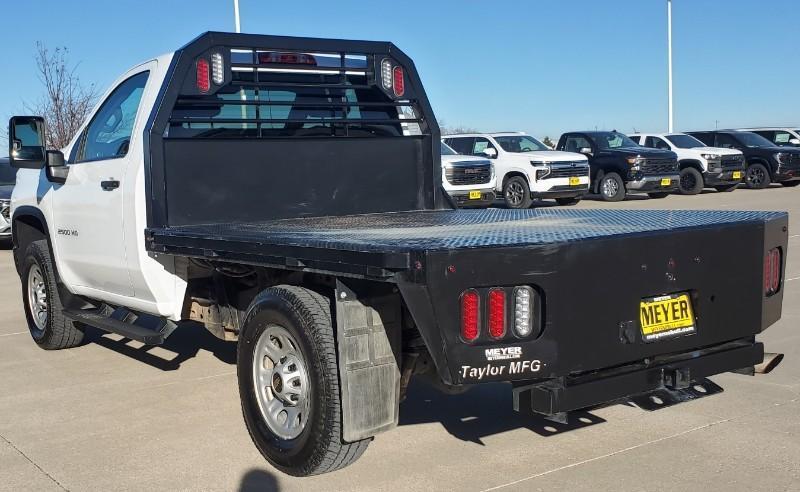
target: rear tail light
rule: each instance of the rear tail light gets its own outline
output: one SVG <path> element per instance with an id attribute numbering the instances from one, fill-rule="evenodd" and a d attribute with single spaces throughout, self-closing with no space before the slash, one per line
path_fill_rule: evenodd
<path id="1" fill-rule="evenodd" d="M 197 60 L 196 67 L 196 86 L 199 91 L 205 93 L 210 90 L 210 73 L 209 62 L 205 59 L 202 58 Z"/>
<path id="2" fill-rule="evenodd" d="M 500 289 L 491 289 L 488 295 L 488 330 L 491 337 L 496 338 L 502 338 L 506 332 L 506 294 L 504 290 Z"/>
<path id="3" fill-rule="evenodd" d="M 393 88 L 395 96 L 400 97 L 404 96 L 404 73 L 403 68 L 399 66 L 395 66 L 393 70 Z"/>
<path id="4" fill-rule="evenodd" d="M 514 331 L 517 336 L 524 337 L 530 335 L 533 329 L 533 313 L 534 299 L 533 290 L 528 286 L 514 288 Z"/>
<path id="5" fill-rule="evenodd" d="M 774 248 L 768 251 L 764 261 L 764 290 L 767 297 L 775 294 L 779 291 L 781 280 L 781 252 L 779 248 Z"/>
<path id="6" fill-rule="evenodd" d="M 223 58 L 220 53 L 215 53 L 211 55 L 212 75 L 212 79 L 215 85 L 222 85 L 224 81 L 224 75 Z"/>
<path id="7" fill-rule="evenodd" d="M 461 301 L 461 335 L 463 340 L 467 342 L 472 342 L 477 339 L 479 332 L 479 313 L 480 301 L 479 294 L 474 290 L 468 290 L 462 294 Z"/>
<path id="8" fill-rule="evenodd" d="M 393 79 L 392 63 L 388 58 L 382 60 L 381 65 L 381 76 L 383 87 L 387 91 L 392 89 Z"/>

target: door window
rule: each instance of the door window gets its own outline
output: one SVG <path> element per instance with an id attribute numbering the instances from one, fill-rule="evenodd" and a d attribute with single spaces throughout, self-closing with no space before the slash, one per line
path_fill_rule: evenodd
<path id="1" fill-rule="evenodd" d="M 775 143 L 781 146 L 791 146 L 790 140 L 791 140 L 797 137 L 786 131 L 775 131 L 772 139 L 771 140 Z"/>
<path id="2" fill-rule="evenodd" d="M 734 149 L 738 148 L 738 143 L 734 139 L 734 138 L 729 135 L 725 134 L 717 134 L 716 145 L 718 147 L 726 148 L 730 149 Z"/>
<path id="3" fill-rule="evenodd" d="M 662 138 L 650 136 L 646 138 L 645 145 L 647 147 L 666 150 L 671 150 L 670 146 Z"/>
<path id="4" fill-rule="evenodd" d="M 468 155 L 472 153 L 473 143 L 474 139 L 471 137 L 466 137 L 462 138 L 448 138 L 444 141 L 457 152 L 464 155 Z"/>
<path id="5" fill-rule="evenodd" d="M 567 136 L 565 143 L 565 151 L 578 153 L 581 149 L 588 148 L 592 147 L 589 141 L 585 138 L 581 136 Z"/>
<path id="6" fill-rule="evenodd" d="M 84 132 L 82 149 L 79 155 L 78 162 L 99 160 L 116 158 L 125 156 L 128 151 L 135 121 L 144 88 L 150 72 L 142 72 L 131 77 L 120 84 L 106 99 Z"/>
<path id="7" fill-rule="evenodd" d="M 486 149 L 490 148 L 495 150 L 495 155 L 497 154 L 497 150 L 493 144 L 486 138 L 480 137 L 475 138 L 473 148 L 471 154 L 478 156 L 483 156 Z"/>

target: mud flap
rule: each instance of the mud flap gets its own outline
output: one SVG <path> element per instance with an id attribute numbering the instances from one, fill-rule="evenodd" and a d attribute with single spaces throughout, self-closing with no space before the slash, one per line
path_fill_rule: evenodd
<path id="1" fill-rule="evenodd" d="M 400 352 L 401 322 L 400 302 L 398 294 L 358 299 L 356 294 L 341 282 L 337 280 L 336 297 L 336 319 L 338 360 L 342 403 L 343 437 L 346 442 L 353 442 L 373 436 L 397 425 L 399 412 L 400 366 L 397 357 Z"/>

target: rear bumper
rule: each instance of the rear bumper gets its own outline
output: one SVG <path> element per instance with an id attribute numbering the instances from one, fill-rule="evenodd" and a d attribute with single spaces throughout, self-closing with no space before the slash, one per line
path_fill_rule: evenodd
<path id="1" fill-rule="evenodd" d="M 752 368 L 764 360 L 764 346 L 760 343 L 744 340 L 703 349 L 657 358 L 643 362 L 589 373 L 584 375 L 571 376 L 536 384 L 516 383 L 513 390 L 514 409 L 520 412 L 553 415 L 613 401 L 661 389 L 680 390 L 703 378 L 726 372 Z"/>
<path id="2" fill-rule="evenodd" d="M 656 191 L 667 192 L 677 190 L 680 177 L 678 174 L 671 175 L 654 175 L 644 176 L 640 179 L 632 180 L 626 182 L 626 189 L 630 192 L 651 192 Z M 670 179 L 670 184 L 666 185 L 662 185 L 662 180 L 666 179 Z"/>

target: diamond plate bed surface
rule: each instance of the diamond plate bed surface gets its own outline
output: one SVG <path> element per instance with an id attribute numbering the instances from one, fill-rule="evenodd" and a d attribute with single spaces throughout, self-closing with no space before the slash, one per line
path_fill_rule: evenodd
<path id="1" fill-rule="evenodd" d="M 526 210 L 488 209 L 478 210 L 397 212 L 367 215 L 289 219 L 255 223 L 239 223 L 184 226 L 150 230 L 157 243 L 169 244 L 169 237 L 242 242 L 276 245 L 372 252 L 396 252 L 552 244 L 596 238 L 683 229 L 721 226 L 745 222 L 763 222 L 785 216 L 784 212 L 662 210 L 530 209 Z"/>

